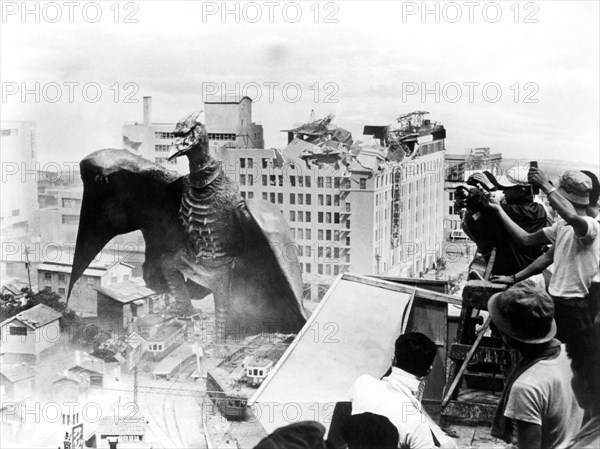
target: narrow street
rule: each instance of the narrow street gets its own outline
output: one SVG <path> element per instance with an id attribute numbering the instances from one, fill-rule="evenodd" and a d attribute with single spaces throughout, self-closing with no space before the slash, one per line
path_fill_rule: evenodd
<path id="1" fill-rule="evenodd" d="M 157 446 L 166 449 L 178 448 L 203 449 L 207 447 L 202 427 L 202 414 L 201 405 L 204 386 L 195 382 L 176 379 L 168 382 L 145 379 L 140 382 L 139 402 L 140 411 L 146 418 L 148 422 L 148 436 Z M 181 377 L 187 377 L 188 373 Z"/>

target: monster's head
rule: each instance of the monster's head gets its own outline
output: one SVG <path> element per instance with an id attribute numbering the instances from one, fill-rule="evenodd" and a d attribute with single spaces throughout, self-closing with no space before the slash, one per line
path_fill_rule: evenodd
<path id="1" fill-rule="evenodd" d="M 186 154 L 190 160 L 203 160 L 209 158 L 209 153 L 208 136 L 204 125 L 197 119 L 201 111 L 197 111 L 192 113 L 178 122 L 173 132 L 175 139 L 168 157 L 168 161 Z"/>

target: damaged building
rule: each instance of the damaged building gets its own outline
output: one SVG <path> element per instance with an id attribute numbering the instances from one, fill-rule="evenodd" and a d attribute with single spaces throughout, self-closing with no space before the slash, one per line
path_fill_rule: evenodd
<path id="1" fill-rule="evenodd" d="M 286 149 L 220 148 L 217 157 L 222 160 L 227 175 L 237 181 L 242 196 L 247 199 L 258 198 L 277 204 L 288 222 L 297 245 L 304 282 L 304 298 L 310 300 L 320 300 L 338 274 L 348 271 L 379 275 L 418 276 L 430 268 L 441 253 L 444 195 L 443 176 L 445 129 L 442 125 L 423 118 L 426 112 L 420 111 L 398 117 L 396 125 L 365 126 L 364 141 L 355 140 L 350 132 L 333 124 L 334 115 L 283 131 L 289 136 Z"/>

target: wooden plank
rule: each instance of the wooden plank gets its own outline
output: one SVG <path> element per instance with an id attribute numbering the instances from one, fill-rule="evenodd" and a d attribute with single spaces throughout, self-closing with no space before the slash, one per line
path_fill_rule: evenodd
<path id="1" fill-rule="evenodd" d="M 376 286 L 404 293 L 409 293 L 416 292 L 417 297 L 450 304 L 460 305 L 464 302 L 458 297 L 442 293 L 433 292 L 433 291 L 417 287 L 408 286 L 378 279 L 370 276 L 365 276 L 348 273 L 343 273 L 343 279 L 354 281 L 369 285 Z"/>
<path id="2" fill-rule="evenodd" d="M 479 332 L 477 338 L 474 343 L 466 357 L 463 364 L 458 372 L 455 377 L 452 384 L 449 388 L 442 402 L 442 411 L 444 409 L 450 400 L 454 391 L 458 386 L 466 369 L 471 358 L 475 352 L 484 334 L 489 327 L 492 319 L 488 317 Z"/>
<path id="3" fill-rule="evenodd" d="M 487 281 L 475 280 L 471 280 L 464 286 L 462 295 L 463 301 L 463 306 L 467 306 L 482 310 L 487 310 L 487 303 L 492 295 L 506 290 L 507 286 L 503 284 L 495 284 Z"/>

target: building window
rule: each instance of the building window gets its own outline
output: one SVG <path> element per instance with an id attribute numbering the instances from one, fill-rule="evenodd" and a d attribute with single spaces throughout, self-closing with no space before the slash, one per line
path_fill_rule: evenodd
<path id="1" fill-rule="evenodd" d="M 324 195 L 320 194 L 318 196 L 318 205 L 320 206 L 324 206 Z"/>
<path id="2" fill-rule="evenodd" d="M 11 326 L 9 331 L 10 335 L 19 336 L 26 336 L 27 334 L 27 328 L 23 326 Z"/>
<path id="3" fill-rule="evenodd" d="M 310 263 L 306 263 L 305 266 L 305 272 L 307 273 L 311 273 L 311 265 Z"/>
<path id="4" fill-rule="evenodd" d="M 169 152 L 171 147 L 170 145 L 155 145 L 155 151 L 158 152 Z"/>
<path id="5" fill-rule="evenodd" d="M 331 189 L 332 187 L 332 178 L 330 177 L 326 177 L 325 180 L 325 188 Z"/>
<path id="6" fill-rule="evenodd" d="M 58 294 L 62 296 L 64 296 L 66 293 L 66 289 L 64 288 L 59 287 L 58 290 Z"/>
<path id="7" fill-rule="evenodd" d="M 361 190 L 365 190 L 366 189 L 366 185 L 367 179 L 365 178 L 360 178 L 359 183 L 360 181 L 360 188 Z"/>
<path id="8" fill-rule="evenodd" d="M 61 273 L 59 273 L 58 276 L 58 281 L 62 283 L 64 283 L 66 281 L 66 277 L 65 274 Z"/>
<path id="9" fill-rule="evenodd" d="M 44 279 L 47 281 L 51 281 L 52 279 L 52 274 L 48 272 L 45 272 L 44 275 Z"/>
<path id="10" fill-rule="evenodd" d="M 296 177 L 294 176 L 290 176 L 290 184 L 292 187 L 296 186 Z"/>
<path id="11" fill-rule="evenodd" d="M 254 197 L 254 192 L 248 192 L 248 199 L 253 199 Z"/>
<path id="12" fill-rule="evenodd" d="M 169 132 L 155 132 L 154 134 L 156 139 L 174 139 L 175 137 L 173 133 Z"/>
<path id="13" fill-rule="evenodd" d="M 311 252 L 312 252 L 311 246 L 307 246 L 309 245 L 305 246 L 305 255 L 306 257 L 310 257 L 311 256 Z"/>
<path id="14" fill-rule="evenodd" d="M 310 188 L 311 186 L 311 178 L 309 176 L 305 176 L 305 187 Z"/>
<path id="15" fill-rule="evenodd" d="M 267 184 L 268 186 L 267 175 L 262 175 L 262 186 L 267 186 Z"/>
<path id="16" fill-rule="evenodd" d="M 278 204 L 282 204 L 284 203 L 283 194 L 284 193 L 278 193 L 277 196 L 278 200 Z"/>
<path id="17" fill-rule="evenodd" d="M 244 158 L 240 158 L 239 160 L 240 164 L 240 168 L 246 168 L 246 159 Z"/>
<path id="18" fill-rule="evenodd" d="M 334 188 L 340 188 L 341 184 L 341 178 L 339 177 L 335 177 L 334 180 Z"/>
<path id="19" fill-rule="evenodd" d="M 79 216 L 77 215 L 70 215 L 64 214 L 61 216 L 62 220 L 62 224 L 69 225 L 77 225 L 79 222 Z"/>
<path id="20" fill-rule="evenodd" d="M 246 175 L 242 174 L 240 176 L 240 185 L 246 185 Z"/>
<path id="21" fill-rule="evenodd" d="M 298 220 L 299 222 L 303 222 L 304 220 L 304 212 L 302 211 L 298 211 Z"/>
<path id="22" fill-rule="evenodd" d="M 253 186 L 254 185 L 254 181 L 253 176 L 252 174 L 248 174 L 247 177 L 248 184 L 249 186 Z"/>
<path id="23" fill-rule="evenodd" d="M 306 220 L 305 220 L 307 223 L 311 222 L 311 212 L 309 211 L 307 211 L 305 215 Z"/>
<path id="24" fill-rule="evenodd" d="M 323 273 L 323 264 L 318 264 L 318 274 L 322 275 Z"/>
<path id="25" fill-rule="evenodd" d="M 290 201 L 289 199 L 291 205 L 295 204 L 295 195 L 294 193 L 290 193 L 289 195 Z"/>
<path id="26" fill-rule="evenodd" d="M 64 208 L 75 209 L 79 209 L 81 208 L 82 200 L 77 198 L 62 198 L 62 207 Z"/>
<path id="27" fill-rule="evenodd" d="M 318 232 L 318 240 L 321 241 L 324 239 L 324 231 L 321 229 L 319 229 Z"/>
<path id="28" fill-rule="evenodd" d="M 304 203 L 304 196 L 303 194 L 299 194 L 297 195 L 298 203 L 299 205 L 303 205 Z"/>
<path id="29" fill-rule="evenodd" d="M 338 195 L 334 195 L 334 206 L 339 207 L 340 203 L 340 196 Z"/>
<path id="30" fill-rule="evenodd" d="M 327 241 L 331 241 L 331 238 L 332 234 L 331 230 L 326 230 L 325 234 L 325 238 Z"/>
<path id="31" fill-rule="evenodd" d="M 311 229 L 306 229 L 305 231 L 305 235 L 307 240 L 311 240 L 312 237 L 311 236 L 312 232 Z M 308 218 L 308 214 L 309 216 L 310 212 L 307 212 L 307 221 L 309 221 Z M 310 251 L 309 250 L 307 255 L 310 255 Z"/>
<path id="32" fill-rule="evenodd" d="M 291 222 L 295 222 L 296 220 L 296 216 L 295 211 L 290 211 L 289 214 L 290 220 Z"/>
<path id="33" fill-rule="evenodd" d="M 262 192 L 262 198 L 264 201 L 268 201 L 268 193 L 266 192 Z"/>
<path id="34" fill-rule="evenodd" d="M 300 240 L 304 239 L 304 232 L 303 228 L 299 228 L 298 230 L 298 234 L 297 235 Z"/>
<path id="35" fill-rule="evenodd" d="M 324 220 L 324 216 L 323 212 L 318 212 L 318 223 L 323 223 Z"/>
<path id="36" fill-rule="evenodd" d="M 323 188 L 324 186 L 324 177 L 317 177 L 317 187 L 319 188 Z"/>
<path id="37" fill-rule="evenodd" d="M 264 169 L 268 168 L 270 164 L 270 160 L 267 158 L 262 158 L 262 168 Z"/>
<path id="38" fill-rule="evenodd" d="M 306 194 L 306 205 L 311 205 L 311 194 Z"/>

